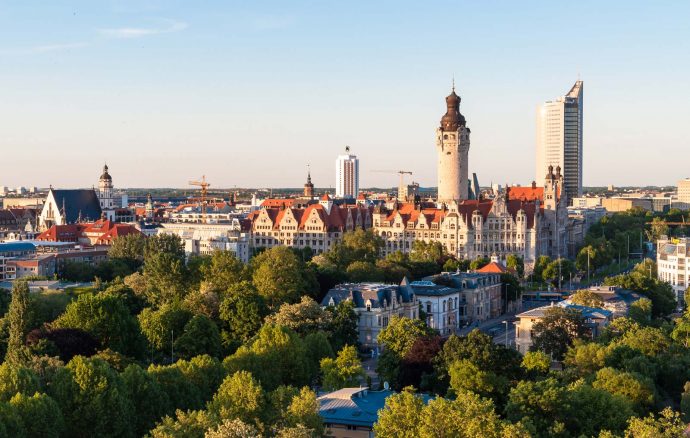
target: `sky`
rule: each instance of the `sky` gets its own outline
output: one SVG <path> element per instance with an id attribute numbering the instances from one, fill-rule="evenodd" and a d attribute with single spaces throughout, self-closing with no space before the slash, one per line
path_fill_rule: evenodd
<path id="1" fill-rule="evenodd" d="M 534 179 L 536 106 L 566 93 L 579 77 L 584 81 L 584 185 L 670 185 L 690 174 L 690 138 L 688 134 L 690 91 L 690 1 L 591 1 L 298 1 L 6 1 L 0 1 L 0 186 L 89 187 L 96 183 L 104 162 L 108 163 L 116 187 L 181 187 L 204 174 L 213 187 L 300 187 L 305 181 L 308 164 L 316 187 L 332 187 L 335 183 L 335 160 L 347 144 L 360 160 L 360 187 L 397 185 L 398 174 L 377 171 L 412 170 L 412 178 L 423 186 L 436 186 L 435 133 L 454 77 L 462 111 L 472 132 L 468 166 L 481 182 L 529 184 Z"/>

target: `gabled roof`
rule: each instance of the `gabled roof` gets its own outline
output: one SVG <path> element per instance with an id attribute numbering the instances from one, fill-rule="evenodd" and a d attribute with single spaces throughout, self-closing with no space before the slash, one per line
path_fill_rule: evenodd
<path id="1" fill-rule="evenodd" d="M 501 274 L 507 272 L 506 268 L 500 264 L 496 262 L 490 262 L 490 263 L 481 268 L 475 271 L 478 273 L 494 273 Z"/>
<path id="2" fill-rule="evenodd" d="M 99 200 L 94 189 L 72 189 L 68 190 L 60 189 L 51 189 L 54 198 L 59 212 L 62 212 L 63 206 L 65 210 L 65 219 L 67 224 L 76 223 L 80 218 L 85 221 L 92 220 L 96 220 L 100 218 L 102 213 Z"/>

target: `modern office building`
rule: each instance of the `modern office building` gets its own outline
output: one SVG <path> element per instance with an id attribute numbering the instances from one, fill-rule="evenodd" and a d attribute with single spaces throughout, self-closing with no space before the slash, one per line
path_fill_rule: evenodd
<path id="1" fill-rule="evenodd" d="M 563 171 L 565 192 L 568 200 L 582 196 L 583 154 L 583 82 L 578 80 L 567 94 L 553 101 L 545 102 L 538 107 L 537 114 L 536 181 L 541 181 L 549 166 L 560 166 Z"/>
<path id="2" fill-rule="evenodd" d="M 356 155 L 350 154 L 350 149 L 348 145 L 345 150 L 346 154 L 338 156 L 336 163 L 336 197 L 341 198 L 349 198 L 354 199 L 357 197 L 359 189 L 359 161 Z"/>

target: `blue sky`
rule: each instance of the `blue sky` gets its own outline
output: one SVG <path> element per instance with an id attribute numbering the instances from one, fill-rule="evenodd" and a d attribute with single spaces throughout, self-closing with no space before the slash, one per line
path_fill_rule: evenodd
<path id="1" fill-rule="evenodd" d="M 529 184 L 534 177 L 535 106 L 565 93 L 580 74 L 584 82 L 584 115 L 585 185 L 671 184 L 690 175 L 690 142 L 686 127 L 689 119 L 690 2 L 429 1 L 425 2 L 380 1 L 102 1 L 65 2 L 2 1 L 0 11 L 0 185 L 92 186 L 107 160 L 117 187 L 185 186 L 188 179 L 205 174 L 214 187 L 301 186 L 309 162 L 317 188 L 334 185 L 334 159 L 348 144 L 360 158 L 361 186 L 396 186 L 397 176 L 371 170 L 411 170 L 422 186 L 436 185 L 434 131 L 443 112 L 453 74 L 462 100 L 461 109 L 472 131 L 469 167 L 485 185 L 491 182 Z"/>

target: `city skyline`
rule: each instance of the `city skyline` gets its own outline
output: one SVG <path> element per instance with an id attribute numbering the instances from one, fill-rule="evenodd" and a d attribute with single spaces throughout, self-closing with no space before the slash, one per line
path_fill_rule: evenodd
<path id="1" fill-rule="evenodd" d="M 116 2 L 104 7 L 85 2 L 70 6 L 20 4 L 5 7 L 0 19 L 6 34 L 0 52 L 4 93 L 0 108 L 4 122 L 0 132 L 4 160 L 0 160 L 0 186 L 89 187 L 95 183 L 91 170 L 108 162 L 120 187 L 184 187 L 187 180 L 205 174 L 215 187 L 301 187 L 309 162 L 315 187 L 336 187 L 331 164 L 346 144 L 360 160 L 360 186 L 396 187 L 397 176 L 373 173 L 377 168 L 408 169 L 424 188 L 436 185 L 434 132 L 454 75 L 464 113 L 473 126 L 469 173 L 477 173 L 480 183 L 531 183 L 535 170 L 535 106 L 562 94 L 579 76 L 588 84 L 588 108 L 585 116 L 584 185 L 671 185 L 687 175 L 682 158 L 688 146 L 682 127 L 688 112 L 682 104 L 690 91 L 683 77 L 688 65 L 688 32 L 682 21 L 690 6 L 668 3 L 660 6 L 583 3 L 576 11 L 550 4 L 488 6 L 439 2 L 445 14 L 414 4 L 390 9 L 386 4 L 350 6 L 220 5 L 201 10 L 182 4 Z M 579 29 L 569 41 L 552 38 L 566 14 Z M 450 51 L 458 55 L 440 64 Z"/>

